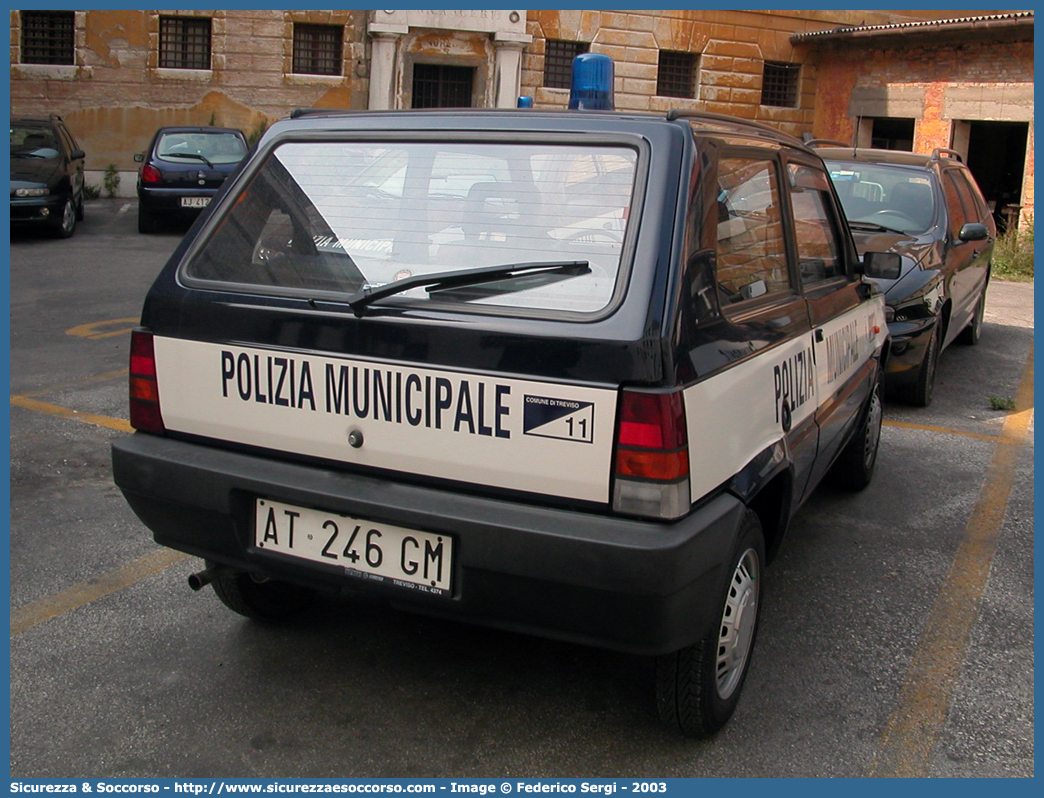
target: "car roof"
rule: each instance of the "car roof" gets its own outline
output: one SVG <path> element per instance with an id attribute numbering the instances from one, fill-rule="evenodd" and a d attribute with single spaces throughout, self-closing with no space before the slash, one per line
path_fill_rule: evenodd
<path id="1" fill-rule="evenodd" d="M 317 108 L 299 108 L 269 128 L 266 138 L 288 129 L 333 130 L 385 129 L 392 125 L 400 129 L 421 130 L 434 128 L 487 130 L 493 132 L 534 130 L 591 131 L 613 132 L 649 126 L 681 128 L 692 134 L 741 136 L 809 150 L 801 140 L 766 124 L 709 112 L 682 110 L 653 113 L 633 111 L 492 108 L 460 108 L 373 110 L 352 110 Z"/>
<path id="2" fill-rule="evenodd" d="M 57 117 L 47 118 L 23 117 L 11 117 L 11 124 L 53 125 L 62 123 L 61 119 Z"/>
<path id="3" fill-rule="evenodd" d="M 815 151 L 825 160 L 917 167 L 928 170 L 937 164 L 944 164 L 948 166 L 964 166 L 959 154 L 951 150 L 937 149 L 930 155 L 906 151 L 864 148 L 815 146 Z"/>
<path id="4" fill-rule="evenodd" d="M 157 135 L 163 133 L 228 133 L 240 135 L 244 134 L 240 129 L 208 126 L 168 126 L 157 129 Z"/>

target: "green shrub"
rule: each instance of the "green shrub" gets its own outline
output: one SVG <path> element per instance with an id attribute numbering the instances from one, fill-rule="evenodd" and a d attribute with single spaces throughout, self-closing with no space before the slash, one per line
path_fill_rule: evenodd
<path id="1" fill-rule="evenodd" d="M 1034 226 L 1033 217 L 1031 216 L 1017 228 L 1010 229 L 998 237 L 994 251 L 992 263 L 992 274 L 998 278 L 1016 281 L 1034 281 Z"/>
<path id="2" fill-rule="evenodd" d="M 83 196 L 85 201 L 94 200 L 99 198 L 101 194 L 101 189 L 97 186 L 89 185 L 85 183 L 83 187 Z"/>
<path id="3" fill-rule="evenodd" d="M 103 182 L 107 195 L 111 198 L 115 196 L 120 182 L 120 176 L 116 167 L 114 164 L 109 164 L 104 171 Z"/>

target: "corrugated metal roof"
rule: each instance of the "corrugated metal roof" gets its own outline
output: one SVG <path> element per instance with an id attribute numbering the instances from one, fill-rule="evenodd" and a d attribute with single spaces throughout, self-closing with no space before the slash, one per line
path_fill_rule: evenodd
<path id="1" fill-rule="evenodd" d="M 863 26 L 843 26 L 826 30 L 794 34 L 791 38 L 791 43 L 807 42 L 822 38 L 841 38 L 852 34 L 869 33 L 902 33 L 908 30 L 919 30 L 959 26 L 973 27 L 978 23 L 991 23 L 1034 19 L 1034 11 L 1019 11 L 1012 13 L 911 22 Z"/>

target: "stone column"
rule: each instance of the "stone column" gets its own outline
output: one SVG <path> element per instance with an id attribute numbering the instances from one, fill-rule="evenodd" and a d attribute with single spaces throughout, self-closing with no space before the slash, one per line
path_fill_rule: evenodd
<path id="1" fill-rule="evenodd" d="M 389 110 L 396 108 L 396 79 L 397 61 L 396 52 L 399 39 L 409 31 L 407 26 L 399 26 L 371 24 L 368 30 L 371 37 L 371 54 L 369 76 L 369 92 L 368 109 L 373 110 Z"/>
<path id="2" fill-rule="evenodd" d="M 494 108 L 511 108 L 516 107 L 521 85 L 521 58 L 523 49 L 532 39 L 531 35 L 500 32 L 494 34 L 495 61 L 493 79 L 493 94 Z"/>

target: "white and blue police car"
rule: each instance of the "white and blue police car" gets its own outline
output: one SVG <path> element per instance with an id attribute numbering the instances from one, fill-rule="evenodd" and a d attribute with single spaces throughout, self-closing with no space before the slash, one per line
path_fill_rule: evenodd
<path id="1" fill-rule="evenodd" d="M 657 657 L 656 702 L 662 719 L 688 735 L 709 736 L 729 719 L 739 698 L 757 630 L 763 570 L 778 549 L 793 514 L 825 476 L 858 490 L 873 476 L 881 425 L 880 375 L 888 344 L 883 300 L 862 274 L 896 267 L 894 254 L 858 257 L 823 161 L 799 141 L 763 125 L 705 113 L 634 114 L 599 110 L 582 100 L 574 110 L 301 111 L 273 125 L 178 247 L 147 295 L 130 356 L 130 411 L 135 433 L 113 444 L 114 479 L 157 542 L 207 561 L 189 581 L 197 589 L 209 583 L 228 607 L 251 618 L 280 619 L 304 611 L 315 594 L 365 593 L 418 612 Z"/>

